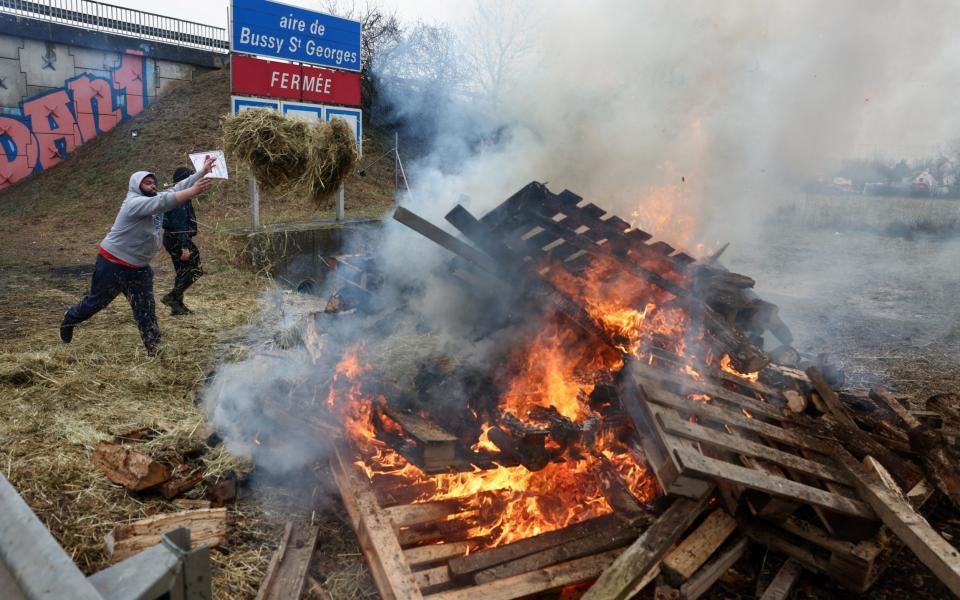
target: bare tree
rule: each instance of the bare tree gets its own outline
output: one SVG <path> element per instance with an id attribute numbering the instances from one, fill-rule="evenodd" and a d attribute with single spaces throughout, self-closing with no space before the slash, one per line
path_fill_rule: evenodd
<path id="1" fill-rule="evenodd" d="M 477 0 L 472 16 L 467 20 L 462 39 L 465 61 L 470 81 L 479 92 L 485 95 L 495 104 L 508 89 L 512 78 L 523 59 L 532 51 L 533 19 L 526 4 L 502 0 Z"/>
<path id="2" fill-rule="evenodd" d="M 360 21 L 361 25 L 361 105 L 364 110 L 365 119 L 369 120 L 379 92 L 373 75 L 376 62 L 384 51 L 397 45 L 403 36 L 403 29 L 395 12 L 389 12 L 373 3 L 365 2 L 361 8 L 354 0 L 323 0 L 320 10 L 348 19 Z"/>

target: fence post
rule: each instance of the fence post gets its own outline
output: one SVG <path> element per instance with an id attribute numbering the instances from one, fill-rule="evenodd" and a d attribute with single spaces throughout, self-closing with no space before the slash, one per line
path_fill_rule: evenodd
<path id="1" fill-rule="evenodd" d="M 259 189 L 256 180 L 251 176 L 249 179 L 250 207 L 251 227 L 253 229 L 259 229 L 260 225 Z"/>
<path id="2" fill-rule="evenodd" d="M 344 187 L 342 183 L 337 193 L 336 210 L 336 220 L 341 223 L 344 219 Z"/>

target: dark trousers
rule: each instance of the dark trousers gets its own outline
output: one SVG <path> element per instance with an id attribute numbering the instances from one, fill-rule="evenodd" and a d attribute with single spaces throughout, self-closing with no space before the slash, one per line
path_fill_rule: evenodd
<path id="1" fill-rule="evenodd" d="M 97 254 L 96 264 L 89 293 L 67 311 L 63 321 L 63 325 L 75 325 L 87 320 L 111 303 L 121 292 L 129 302 L 143 342 L 148 351 L 155 349 L 160 341 L 160 334 L 157 322 L 153 286 L 153 272 L 150 266 L 139 268 L 131 268 L 116 264 Z"/>
<path id="2" fill-rule="evenodd" d="M 173 289 L 168 296 L 178 302 L 182 302 L 184 293 L 202 274 L 199 251 L 196 245 L 189 238 L 185 243 L 175 235 L 164 230 L 163 237 L 163 243 L 172 260 L 176 275 Z M 181 260 L 181 253 L 185 246 L 190 252 L 190 258 L 185 261 Z"/>

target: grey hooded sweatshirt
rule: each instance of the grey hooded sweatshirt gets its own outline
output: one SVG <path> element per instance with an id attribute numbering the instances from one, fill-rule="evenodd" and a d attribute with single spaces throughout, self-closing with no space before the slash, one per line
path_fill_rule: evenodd
<path id="1" fill-rule="evenodd" d="M 112 255 L 126 262 L 139 267 L 147 267 L 162 244 L 161 229 L 163 213 L 173 208 L 176 204 L 175 193 L 191 186 L 204 175 L 199 172 L 178 183 L 171 188 L 158 193 L 154 196 L 145 196 L 140 189 L 140 185 L 144 178 L 154 174 L 144 171 L 138 171 L 130 177 L 128 191 L 110 231 L 100 244 L 102 248 Z"/>

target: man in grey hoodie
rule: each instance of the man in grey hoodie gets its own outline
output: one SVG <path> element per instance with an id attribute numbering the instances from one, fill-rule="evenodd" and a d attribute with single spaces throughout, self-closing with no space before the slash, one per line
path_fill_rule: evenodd
<path id="1" fill-rule="evenodd" d="M 128 191 L 110 231 L 100 244 L 89 293 L 67 311 L 60 327 L 60 339 L 67 344 L 72 340 L 74 327 L 100 311 L 122 293 L 128 300 L 148 355 L 156 355 L 160 340 L 153 289 L 153 272 L 149 264 L 161 245 L 161 226 L 163 213 L 197 196 L 210 187 L 210 180 L 203 177 L 212 169 L 214 160 L 208 158 L 199 172 L 178 183 L 171 189 L 158 193 L 155 174 L 144 171 L 136 172 L 130 178 Z"/>

